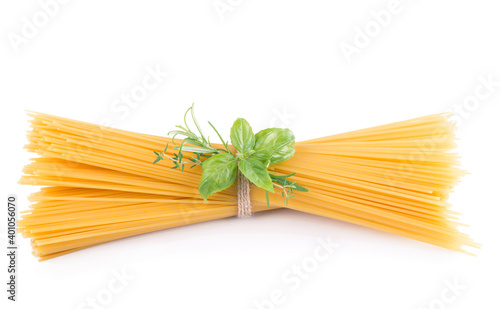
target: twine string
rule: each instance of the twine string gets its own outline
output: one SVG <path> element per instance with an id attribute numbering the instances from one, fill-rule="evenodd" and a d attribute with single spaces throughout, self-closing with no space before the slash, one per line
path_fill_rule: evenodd
<path id="1" fill-rule="evenodd" d="M 238 217 L 250 217 L 252 214 L 252 209 L 250 197 L 250 182 L 243 174 L 238 168 L 237 177 L 237 187 L 238 209 Z"/>

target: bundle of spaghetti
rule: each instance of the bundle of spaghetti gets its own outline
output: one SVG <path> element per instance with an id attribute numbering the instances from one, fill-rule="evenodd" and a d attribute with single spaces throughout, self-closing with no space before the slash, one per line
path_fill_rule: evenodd
<path id="1" fill-rule="evenodd" d="M 25 168 L 20 183 L 41 186 L 41 190 L 30 195 L 30 210 L 23 211 L 18 230 L 31 240 L 34 255 L 42 261 L 116 239 L 173 227 L 234 216 L 238 213 L 235 186 L 211 196 L 206 202 L 202 200 L 197 190 L 202 170 L 199 166 L 182 172 L 172 169 L 167 160 L 152 165 L 152 152 L 163 149 L 169 138 L 121 130 L 35 112 L 28 112 L 32 117 L 26 150 L 39 154 Z M 458 156 L 450 151 L 455 147 L 454 125 L 449 120 L 450 114 L 437 114 L 391 124 L 296 143 L 293 158 L 269 168 L 277 174 L 297 173 L 292 179 L 308 188 L 310 192 L 297 192 L 285 207 L 280 191 L 269 195 L 270 206 L 268 208 L 264 190 L 252 186 L 251 199 L 254 211 L 265 211 L 284 207 L 377 229 L 460 252 L 469 253 L 463 247 L 480 247 L 459 229 L 458 214 L 452 210 L 447 202 L 448 195 L 465 172 L 458 168 Z M 173 156 L 173 150 L 167 150 L 166 155 Z"/>

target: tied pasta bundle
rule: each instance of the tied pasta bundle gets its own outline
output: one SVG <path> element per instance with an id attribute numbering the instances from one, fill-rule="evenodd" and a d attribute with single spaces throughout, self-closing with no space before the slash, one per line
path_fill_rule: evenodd
<path id="1" fill-rule="evenodd" d="M 19 229 L 23 236 L 31 238 L 33 254 L 42 261 L 109 241 L 148 232 L 237 215 L 236 185 L 215 194 L 205 201 L 197 191 L 202 171 L 199 165 L 182 173 L 165 164 L 152 164 L 151 153 L 173 141 L 169 138 L 131 132 L 63 118 L 36 112 L 28 112 L 32 118 L 26 150 L 39 154 L 24 169 L 20 184 L 43 186 L 39 191 L 30 195 L 31 209 L 22 212 Z M 454 125 L 450 121 L 450 114 L 437 114 L 414 119 L 296 143 L 294 157 L 268 168 L 279 174 L 296 173 L 295 180 L 309 189 L 307 193 L 295 192 L 294 197 L 285 206 L 280 192 L 269 193 L 253 186 L 250 194 L 253 211 L 266 211 L 284 207 L 377 229 L 456 251 L 466 253 L 465 246 L 475 248 L 480 247 L 459 229 L 460 223 L 447 201 L 449 193 L 465 172 L 458 168 L 458 156 L 450 151 L 455 147 Z M 175 156 L 175 151 L 166 149 L 165 156 Z"/>

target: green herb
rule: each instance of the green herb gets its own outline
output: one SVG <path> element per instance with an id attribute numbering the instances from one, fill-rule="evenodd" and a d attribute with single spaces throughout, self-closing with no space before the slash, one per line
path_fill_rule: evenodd
<path id="1" fill-rule="evenodd" d="M 257 159 L 250 157 L 242 159 L 238 163 L 238 167 L 245 177 L 251 182 L 257 186 L 266 190 L 274 193 L 274 188 L 273 183 L 265 165 Z"/>
<path id="2" fill-rule="evenodd" d="M 203 199 L 206 199 L 213 194 L 228 188 L 233 184 L 236 178 L 238 163 L 236 157 L 229 153 L 221 153 L 223 154 L 214 155 L 203 162 L 203 171 L 199 187 L 199 191 Z"/>
<path id="3" fill-rule="evenodd" d="M 279 186 L 283 189 L 282 193 L 282 197 L 283 195 L 285 201 L 285 205 L 287 205 L 290 198 L 294 197 L 293 193 L 296 189 L 296 191 L 304 192 L 308 192 L 310 191 L 306 188 L 288 180 L 288 177 L 295 175 L 295 173 L 291 173 L 293 174 L 278 176 L 279 175 L 270 174 L 270 176 L 273 182 L 274 183 L 278 186 Z"/>
<path id="4" fill-rule="evenodd" d="M 269 165 L 282 162 L 292 157 L 294 153 L 295 138 L 291 130 L 287 129 L 273 128 L 265 129 L 254 135 L 252 128 L 244 118 L 238 118 L 234 123 L 230 132 L 230 141 L 237 151 L 234 155 L 229 147 L 229 143 L 223 140 L 220 134 L 210 122 L 208 122 L 220 139 L 225 148 L 218 148 L 212 145 L 209 138 L 204 135 L 194 114 L 194 103 L 186 112 L 184 116 L 184 126 L 180 125 L 176 126 L 177 129 L 169 132 L 172 137 L 173 145 L 177 136 L 184 137 L 180 145 L 172 148 L 178 151 L 171 157 L 166 155 L 169 143 L 161 153 L 154 151 L 156 158 L 153 163 L 157 163 L 165 157 L 174 163 L 173 169 L 184 171 L 186 163 L 192 168 L 199 165 L 203 171 L 199 186 L 200 195 L 205 200 L 213 194 L 226 189 L 234 183 L 239 169 L 248 180 L 255 185 L 265 190 L 267 203 L 269 208 L 269 192 L 274 193 L 275 187 L 281 189 L 286 206 L 290 198 L 294 197 L 293 191 L 309 192 L 306 188 L 288 180 L 296 174 L 282 175 L 271 174 L 267 169 Z M 191 130 L 187 121 L 189 113 L 198 133 Z M 185 159 L 184 152 L 193 153 L 190 157 Z"/>
<path id="5" fill-rule="evenodd" d="M 267 165 L 277 164 L 284 161 L 292 157 L 295 151 L 294 149 L 295 139 L 291 130 L 287 129 L 273 128 L 269 128 L 261 131 L 256 134 L 255 139 L 256 139 L 254 148 L 255 152 L 253 156 L 257 158 Z"/>
<path id="6" fill-rule="evenodd" d="M 246 120 L 242 118 L 238 118 L 234 123 L 231 129 L 230 133 L 230 137 L 232 145 L 241 153 L 245 156 L 250 155 L 250 151 L 254 148 L 255 142 L 255 137 L 253 133 L 252 129 L 249 124 Z"/>

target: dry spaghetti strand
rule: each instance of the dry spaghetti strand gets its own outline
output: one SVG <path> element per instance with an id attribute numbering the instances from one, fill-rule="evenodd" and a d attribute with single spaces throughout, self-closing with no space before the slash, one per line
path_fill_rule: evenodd
<path id="1" fill-rule="evenodd" d="M 197 191 L 201 171 L 199 167 L 183 173 L 172 169 L 166 164 L 152 165 L 151 151 L 162 149 L 170 139 L 162 137 L 103 127 L 97 125 L 35 112 L 28 112 L 32 118 L 26 150 L 39 154 L 25 168 L 20 183 L 41 186 L 40 190 L 30 196 L 31 208 L 23 212 L 18 230 L 26 237 L 31 238 L 34 255 L 41 260 L 46 260 L 95 245 L 121 238 L 168 228 L 233 216 L 237 214 L 235 191 L 234 186 L 203 201 Z M 454 126 L 449 120 L 450 114 L 438 114 L 297 143 L 294 158 L 272 167 L 273 172 L 287 174 L 296 172 L 295 179 L 309 189 L 308 193 L 297 192 L 286 207 L 300 211 L 349 222 L 388 232 L 460 252 L 468 253 L 463 247 L 480 247 L 458 229 L 461 224 L 447 202 L 448 195 L 465 172 L 457 167 L 459 163 L 457 155 L 451 151 L 455 146 Z M 279 193 L 269 195 L 271 207 L 267 209 L 264 191 L 254 187 L 251 194 L 254 211 L 264 211 L 284 207 Z M 169 149 L 167 155 L 174 155 Z"/>

